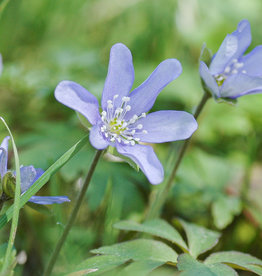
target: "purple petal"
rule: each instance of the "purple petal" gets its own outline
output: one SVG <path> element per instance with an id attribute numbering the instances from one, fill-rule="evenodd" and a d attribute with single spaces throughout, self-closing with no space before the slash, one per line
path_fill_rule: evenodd
<path id="1" fill-rule="evenodd" d="M 35 179 L 37 174 L 35 168 L 32 166 L 23 166 L 20 168 L 21 182 L 21 194 L 25 192 L 34 182 L 34 178 Z"/>
<path id="2" fill-rule="evenodd" d="M 117 143 L 116 146 L 117 151 L 121 154 L 128 157 L 129 158 L 139 165 L 139 166 L 148 179 L 151 184 L 159 184 L 163 181 L 164 175 L 164 171 L 162 165 L 158 159 L 152 147 L 150 146 L 141 145 L 137 144 L 133 146 L 122 145 L 122 144 Z"/>
<path id="3" fill-rule="evenodd" d="M 0 146 L 0 147 L 6 151 L 7 153 L 8 151 L 8 144 L 10 137 L 8 136 L 6 136 L 3 140 Z"/>
<path id="4" fill-rule="evenodd" d="M 174 59 L 167 59 L 158 65 L 158 66 L 148 78 L 148 79 L 141 84 L 141 85 L 131 92 L 130 97 L 130 102 L 128 103 L 132 109 L 126 114 L 125 119 L 129 119 L 134 115 L 140 115 L 141 113 L 149 111 L 152 107 L 157 97 L 161 90 L 173 80 L 177 78 L 181 74 L 182 70 L 181 64 L 178 60 Z"/>
<path id="5" fill-rule="evenodd" d="M 238 61 L 244 64 L 241 70 L 245 70 L 248 75 L 255 76 L 262 76 L 262 45 L 260 45 L 253 49 L 250 53 L 246 55 L 241 59 Z"/>
<path id="6" fill-rule="evenodd" d="M 33 183 L 37 181 L 39 177 L 40 178 L 44 172 L 44 170 L 40 168 L 35 168 L 36 172 L 36 175 L 34 180 Z"/>
<path id="7" fill-rule="evenodd" d="M 109 144 L 109 143 L 102 135 L 100 131 L 100 127 L 99 125 L 95 125 L 91 128 L 89 137 L 91 145 L 95 148 L 99 150 L 105 149 Z"/>
<path id="8" fill-rule="evenodd" d="M 89 92 L 83 87 L 75 82 L 69 81 L 61 81 L 57 86 L 55 90 L 55 96 L 57 100 L 61 103 L 74 110 L 81 113 L 84 117 L 85 116 L 92 125 L 96 123 L 98 118 L 100 118 L 98 101 L 97 101 L 96 97 Z"/>
<path id="9" fill-rule="evenodd" d="M 131 89 L 133 84 L 134 78 L 134 71 L 131 52 L 126 46 L 120 43 L 116 43 L 112 48 L 111 47 L 109 64 L 107 77 L 105 83 L 102 96 L 102 106 L 103 110 L 106 110 L 108 100 L 113 100 L 114 95 L 119 95 L 117 99 L 115 99 L 115 106 L 119 106 L 121 104 L 121 100 L 123 96 L 127 96 Z"/>
<path id="10" fill-rule="evenodd" d="M 225 81 L 224 82 L 221 88 L 221 97 L 226 97 L 234 99 L 247 94 L 261 93 L 262 91 L 262 78 L 260 77 L 253 77 L 246 74 L 245 74 L 239 73 L 241 74 L 232 75 Z"/>
<path id="11" fill-rule="evenodd" d="M 59 204 L 66 202 L 70 202 L 69 198 L 65 196 L 32 196 L 29 200 L 29 202 L 32 202 L 37 204 L 48 205 L 56 203 Z"/>
<path id="12" fill-rule="evenodd" d="M 227 35 L 213 59 L 211 63 L 209 68 L 212 75 L 215 75 L 223 72 L 228 63 L 229 63 L 234 59 L 239 59 L 239 57 L 243 54 L 250 44 L 251 42 L 251 36 L 250 25 L 248 21 L 246 20 L 242 20 L 238 25 L 237 30 L 232 33 L 232 34 Z"/>
<path id="13" fill-rule="evenodd" d="M 161 143 L 166 142 L 186 139 L 190 137 L 197 128 L 197 123 L 194 117 L 190 114 L 186 112 L 180 111 L 160 111 L 148 114 L 147 117 L 139 120 L 139 124 L 143 124 L 143 130 L 147 131 L 146 135 L 141 132 L 141 134 L 137 133 L 134 137 L 140 138 L 142 142 L 155 143 Z"/>
<path id="14" fill-rule="evenodd" d="M 8 142 L 10 138 L 9 136 L 8 136 L 4 138 L 0 146 L 0 181 L 2 176 L 3 177 L 6 174 L 7 170 L 8 153 Z"/>
<path id="15" fill-rule="evenodd" d="M 200 64 L 199 69 L 200 75 L 206 86 L 213 95 L 218 98 L 220 97 L 220 94 L 218 85 L 215 79 L 211 74 L 206 64 L 202 61 L 200 61 Z"/>

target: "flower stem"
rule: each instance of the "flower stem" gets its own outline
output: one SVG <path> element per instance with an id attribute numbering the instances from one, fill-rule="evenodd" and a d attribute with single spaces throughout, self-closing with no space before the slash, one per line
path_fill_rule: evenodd
<path id="1" fill-rule="evenodd" d="M 190 138 L 184 141 L 181 148 L 180 149 L 177 160 L 168 179 L 166 183 L 164 184 L 163 189 L 159 190 L 155 196 L 152 196 L 150 201 L 148 210 L 146 216 L 146 220 L 152 219 L 158 217 L 165 202 L 169 194 L 172 187 L 173 181 L 176 175 L 177 171 L 187 149 L 190 142 L 192 135 Z M 195 119 L 197 119 L 202 110 L 210 96 L 210 94 L 206 92 L 204 92 L 204 94 L 201 100 L 198 105 L 196 110 L 194 114 Z"/>
<path id="2" fill-rule="evenodd" d="M 52 274 L 51 273 L 55 264 L 61 249 L 74 223 L 81 205 L 83 201 L 84 197 L 89 185 L 94 172 L 103 151 L 99 150 L 98 150 L 95 155 L 92 162 L 91 167 L 90 167 L 86 178 L 82 188 L 79 194 L 75 204 L 72 212 L 63 232 L 63 233 L 59 241 L 58 241 L 54 251 L 53 252 L 44 273 L 44 276 L 48 276 Z"/>

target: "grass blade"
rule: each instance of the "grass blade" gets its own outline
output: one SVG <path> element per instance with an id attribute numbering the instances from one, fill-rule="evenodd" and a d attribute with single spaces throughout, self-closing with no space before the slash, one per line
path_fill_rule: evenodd
<path id="1" fill-rule="evenodd" d="M 45 172 L 23 195 L 20 199 L 19 208 L 23 207 L 29 199 L 39 191 L 49 180 L 51 176 L 69 161 L 87 142 L 88 140 L 88 136 L 86 136 L 80 140 L 65 153 L 53 164 L 48 168 Z M 14 207 L 14 205 L 13 205 L 9 207 L 9 208 L 0 218 L 0 229 L 12 218 L 12 214 Z"/>
<path id="2" fill-rule="evenodd" d="M 1 116 L 0 118 L 4 124 L 8 131 L 11 138 L 13 149 L 15 159 L 16 179 L 16 183 L 14 201 L 12 212 L 10 214 L 10 219 L 12 216 L 12 223 L 9 238 L 7 249 L 5 255 L 2 271 L 3 274 L 8 268 L 11 264 L 11 254 L 15 239 L 18 223 L 19 217 L 19 213 L 20 207 L 19 209 L 20 197 L 21 190 L 20 175 L 20 167 L 18 154 L 16 146 L 14 140 L 13 136 L 7 124 L 4 119 Z"/>

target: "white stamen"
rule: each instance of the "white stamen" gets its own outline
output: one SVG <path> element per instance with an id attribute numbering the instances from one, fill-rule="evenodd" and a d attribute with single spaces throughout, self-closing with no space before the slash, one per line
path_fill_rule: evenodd
<path id="1" fill-rule="evenodd" d="M 232 69 L 232 74 L 237 74 L 238 72 L 238 70 L 234 69 L 233 71 Z"/>
<path id="2" fill-rule="evenodd" d="M 226 72 L 226 74 L 230 72 L 231 69 L 230 66 L 227 66 L 224 71 L 225 74 Z"/>
<path id="3" fill-rule="evenodd" d="M 112 109 L 113 108 L 113 104 L 112 103 L 108 103 L 107 105 L 108 109 Z"/>
<path id="4" fill-rule="evenodd" d="M 238 69 L 243 67 L 244 64 L 242 63 L 235 63 L 234 67 Z"/>
<path id="5" fill-rule="evenodd" d="M 123 102 L 127 102 L 130 101 L 130 97 L 128 97 L 124 96 L 122 99 Z"/>
<path id="6" fill-rule="evenodd" d="M 242 73 L 245 74 L 248 72 L 246 70 L 242 70 Z"/>
<path id="7" fill-rule="evenodd" d="M 142 134 L 148 134 L 148 131 L 146 130 L 141 131 L 144 133 Z"/>
<path id="8" fill-rule="evenodd" d="M 106 110 L 101 111 L 101 119 L 103 124 L 100 128 L 101 133 L 103 133 L 104 137 L 109 141 L 113 143 L 116 142 L 124 144 L 133 146 L 140 141 L 140 138 L 134 136 L 136 133 L 137 135 L 148 132 L 145 130 L 141 131 L 143 127 L 142 123 L 133 125 L 140 119 L 146 117 L 146 113 L 138 114 L 134 114 L 130 119 L 126 120 L 125 117 L 126 113 L 132 109 L 131 105 L 126 104 L 130 101 L 130 97 L 126 96 L 122 97 L 122 102 L 120 103 L 114 101 L 120 96 L 117 94 L 113 96 L 112 100 L 107 100 L 107 105 Z"/>
<path id="9" fill-rule="evenodd" d="M 233 59 L 232 62 L 233 63 L 237 63 L 238 60 L 237 59 Z"/>

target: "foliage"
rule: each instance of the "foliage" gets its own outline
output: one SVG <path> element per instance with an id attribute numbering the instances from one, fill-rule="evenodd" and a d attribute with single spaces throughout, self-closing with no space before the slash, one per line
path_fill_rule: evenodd
<path id="1" fill-rule="evenodd" d="M 198 260 L 198 256 L 211 249 L 215 246 L 218 241 L 220 234 L 215 232 L 180 219 L 179 221 L 183 227 L 187 238 L 187 245 L 175 228 L 161 219 L 154 219 L 141 224 L 130 221 L 121 221 L 114 225 L 115 228 L 130 231 L 136 231 L 153 235 L 165 240 L 170 241 L 174 244 L 179 246 L 185 253 L 178 254 L 163 242 L 150 239 L 137 239 L 99 248 L 91 251 L 92 253 L 101 255 L 86 260 L 77 267 L 73 272 L 78 272 L 89 269 L 95 271 L 94 275 L 99 275 L 106 270 L 110 270 L 120 265 L 127 264 L 118 270 L 119 275 L 126 273 L 138 273 L 138 275 L 147 275 L 153 270 L 165 264 L 173 266 L 177 266 L 177 269 L 183 272 L 179 275 L 200 275 L 211 276 L 238 275 L 236 271 L 230 267 L 251 271 L 258 275 L 262 275 L 262 261 L 250 255 L 239 252 L 233 251 L 213 253 L 202 262 Z"/>
<path id="2" fill-rule="evenodd" d="M 56 86 L 61 80 L 75 80 L 100 98 L 107 71 L 109 51 L 113 43 L 122 42 L 132 51 L 136 72 L 134 88 L 141 84 L 161 61 L 168 58 L 177 58 L 182 63 L 183 73 L 176 81 L 167 86 L 159 96 L 153 110 L 184 110 L 192 114 L 202 95 L 198 64 L 203 42 L 215 53 L 225 36 L 235 30 L 239 21 L 245 18 L 250 21 L 252 36 L 251 50 L 262 43 L 261 15 L 262 5 L 261 0 L 228 0 L 225 4 L 220 1 L 175 0 L 143 0 L 123 1 L 119 0 L 29 1 L 11 0 L 1 12 L 0 25 L 0 50 L 3 60 L 3 70 L 0 80 L 0 116 L 4 117 L 14 135 L 21 163 L 49 170 L 34 187 L 20 198 L 20 213 L 15 245 L 11 253 L 13 264 L 21 251 L 26 251 L 27 260 L 14 268 L 15 275 L 41 275 L 52 251 L 68 219 L 72 205 L 37 207 L 25 202 L 37 192 L 41 195 L 67 195 L 73 203 L 80 189 L 91 162 L 94 151 L 85 138 L 80 145 L 75 143 L 87 135 L 87 130 L 82 126 L 74 112 L 55 101 L 53 94 Z M 163 210 L 161 220 L 142 223 L 150 197 L 160 190 L 162 186 L 150 186 L 143 174 L 134 170 L 127 164 L 107 153 L 99 163 L 74 226 L 62 250 L 53 274 L 58 275 L 71 271 L 72 275 L 99 274 L 111 275 L 148 274 L 158 276 L 199 273 L 203 275 L 236 275 L 235 268 L 240 275 L 250 275 L 247 269 L 259 275 L 262 267 L 256 259 L 249 259 L 243 252 L 261 258 L 262 203 L 261 198 L 262 180 L 262 96 L 258 94 L 239 98 L 237 105 L 219 104 L 210 99 L 198 120 L 199 126 L 178 171 L 174 184 Z M 131 254 L 122 258 L 116 254 L 91 256 L 90 251 L 95 248 L 106 248 L 121 244 L 129 246 L 139 238 L 179 255 L 178 266 L 174 266 L 174 253 L 170 253 L 172 262 L 156 258 L 140 259 Z M 168 177 L 177 158 L 181 142 L 153 145 Z M 0 223 L 1 227 L 0 244 L 4 244 L 9 239 L 13 202 L 7 201 L 1 210 Z M 210 240 L 203 244 L 201 239 L 193 235 L 196 231 L 202 229 L 212 229 Z M 15 156 L 10 152 L 9 168 L 15 169 Z M 1 245 L 0 250 L 0 266 L 3 261 L 6 245 Z M 206 48 L 201 59 L 208 63 L 211 59 Z M 174 217 L 183 218 L 183 232 L 178 221 L 173 228 Z M 7 134 L 4 126 L 0 125 L 0 142 Z M 100 267 L 99 271 L 93 272 L 95 266 Z M 58 158 L 68 151 L 64 159 Z"/>

